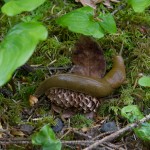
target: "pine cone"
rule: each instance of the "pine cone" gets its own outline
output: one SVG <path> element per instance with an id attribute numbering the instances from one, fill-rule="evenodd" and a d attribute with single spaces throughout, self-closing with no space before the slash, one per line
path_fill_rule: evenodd
<path id="1" fill-rule="evenodd" d="M 95 113 L 96 111 L 96 110 L 100 103 L 98 99 L 89 95 L 78 92 L 76 92 L 69 90 L 58 88 L 53 88 L 55 89 L 50 89 L 46 91 L 45 95 L 49 98 L 51 102 L 60 107 L 64 109 L 70 109 L 70 107 L 73 111 L 78 112 L 83 112 L 85 113 L 94 111 Z"/>

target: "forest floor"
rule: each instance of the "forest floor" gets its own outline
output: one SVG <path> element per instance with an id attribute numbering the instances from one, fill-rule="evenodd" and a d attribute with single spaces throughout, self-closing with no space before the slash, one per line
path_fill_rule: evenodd
<path id="1" fill-rule="evenodd" d="M 82 5 L 73 1 L 64 1 L 60 0 L 56 1 L 52 0 L 53 1 L 47 1 L 37 9 L 31 12 L 22 14 L 14 17 L 8 17 L 0 13 L 0 39 L 1 41 L 10 28 L 22 20 L 31 19 L 35 18 L 43 23 L 47 27 L 49 34 L 47 39 L 39 44 L 31 58 L 28 60 L 27 64 L 17 69 L 11 81 L 4 86 L 0 88 L 0 149 L 7 149 L 13 150 L 18 149 L 22 150 L 27 149 L 40 149 L 40 148 L 31 144 L 31 138 L 32 134 L 38 132 L 40 128 L 47 124 L 53 127 L 56 134 L 56 137 L 62 141 L 64 150 L 68 150 L 75 149 L 79 150 L 83 148 L 87 147 L 95 141 L 103 138 L 114 133 L 118 130 L 125 127 L 129 122 L 121 116 L 120 111 L 124 106 L 131 105 L 137 105 L 144 115 L 148 115 L 150 111 L 150 92 L 149 88 L 141 87 L 137 83 L 140 74 L 150 75 L 150 8 L 145 10 L 143 13 L 136 13 L 129 7 L 118 8 L 123 3 L 113 3 L 113 8 L 109 9 L 102 4 L 98 4 L 98 11 L 107 11 L 111 12 L 118 10 L 115 14 L 114 16 L 117 27 L 117 33 L 112 35 L 106 34 L 102 39 L 95 39 L 100 45 L 104 53 L 106 61 L 106 71 L 108 72 L 112 66 L 112 57 L 119 52 L 123 42 L 123 56 L 126 68 L 126 82 L 112 94 L 104 98 L 94 117 L 89 119 L 83 114 L 77 113 L 68 119 L 62 119 L 61 114 L 51 111 L 51 102 L 44 96 L 39 99 L 38 103 L 31 107 L 30 97 L 41 82 L 54 74 L 65 73 L 69 72 L 73 65 L 71 58 L 74 45 L 81 35 L 70 31 L 56 24 L 55 19 L 60 16 L 77 8 L 83 7 Z M 107 141 L 99 145 L 95 150 L 111 150 L 113 149 L 128 150 L 132 149 L 139 150 L 149 149 L 149 144 L 138 139 L 133 131 L 129 130 L 129 131 L 121 135 L 113 140 Z M 109 129 L 104 129 L 105 123 L 109 123 Z M 74 142 L 78 140 L 78 143 Z"/>

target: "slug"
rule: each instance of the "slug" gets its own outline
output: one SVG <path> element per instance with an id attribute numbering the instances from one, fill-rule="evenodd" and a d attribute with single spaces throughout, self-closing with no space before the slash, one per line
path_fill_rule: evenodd
<path id="1" fill-rule="evenodd" d="M 115 89 L 121 86 L 125 79 L 126 78 L 125 67 L 123 59 L 121 55 L 118 55 L 114 57 L 113 61 L 113 65 L 111 70 L 102 78 L 96 78 L 88 77 L 80 75 L 70 74 L 61 74 L 55 75 L 49 78 L 42 82 L 35 92 L 35 95 L 37 98 L 44 94 L 49 88 L 61 88 L 75 91 L 84 93 L 98 98 L 107 96 L 112 93 Z"/>

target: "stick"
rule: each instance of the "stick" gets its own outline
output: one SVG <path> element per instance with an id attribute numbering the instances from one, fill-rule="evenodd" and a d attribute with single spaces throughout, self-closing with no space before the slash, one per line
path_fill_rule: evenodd
<path id="1" fill-rule="evenodd" d="M 130 124 L 114 133 L 110 135 L 103 138 L 104 139 L 94 141 L 92 140 L 88 140 L 72 141 L 61 141 L 62 144 L 77 145 L 77 144 L 80 145 L 80 144 L 87 145 L 92 144 L 92 145 L 82 150 L 90 150 L 99 145 L 105 144 L 105 142 L 109 142 L 115 139 L 119 136 L 126 132 L 126 131 L 130 131 L 130 130 L 139 126 L 143 123 L 149 120 L 150 120 L 150 114 L 148 115 L 142 119 L 135 123 Z M 0 144 L 7 144 L 5 145 L 10 144 L 31 144 L 31 139 L 29 138 L 0 138 Z"/>
<path id="2" fill-rule="evenodd" d="M 88 147 L 82 150 L 91 150 L 101 144 L 105 142 L 108 142 L 109 140 L 109 142 L 115 139 L 127 131 L 131 130 L 132 129 L 137 127 L 143 123 L 149 120 L 150 120 L 150 114 L 144 117 L 144 118 L 140 120 L 136 123 L 131 123 L 133 124 L 128 125 L 125 127 L 110 135 L 103 138 L 104 139 L 99 140 L 93 144 Z"/>

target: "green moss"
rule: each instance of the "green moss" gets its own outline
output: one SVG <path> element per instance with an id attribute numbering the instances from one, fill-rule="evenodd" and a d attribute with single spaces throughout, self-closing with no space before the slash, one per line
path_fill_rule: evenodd
<path id="1" fill-rule="evenodd" d="M 130 66 L 130 68 L 133 70 L 131 71 L 136 73 L 136 77 L 139 73 L 149 73 L 150 65 L 150 40 L 148 39 L 146 39 L 142 41 L 137 43 L 137 47 L 133 50 L 132 55 L 132 60 L 133 60 Z"/>
<path id="2" fill-rule="evenodd" d="M 28 85 L 21 85 L 20 90 L 16 93 L 18 94 L 15 94 L 13 98 L 19 100 L 23 101 L 26 107 L 27 105 L 28 107 L 28 102 L 29 96 L 33 94 L 36 87 L 36 85 L 32 85 L 26 84 Z"/>
<path id="3" fill-rule="evenodd" d="M 120 92 L 120 97 L 118 98 L 114 98 L 104 101 L 104 102 L 100 107 L 98 111 L 99 114 L 104 116 L 110 114 L 114 113 L 115 115 L 119 114 L 122 107 L 128 105 L 133 104 L 135 99 L 133 95 L 134 91 L 132 87 L 131 86 L 127 86 L 127 87 L 121 89 L 120 91 L 121 93 Z"/>
<path id="4" fill-rule="evenodd" d="M 74 116 L 71 118 L 71 126 L 75 128 L 79 128 L 88 127 L 92 125 L 93 121 L 89 119 L 88 120 L 85 116 L 78 114 Z"/>
<path id="5" fill-rule="evenodd" d="M 8 99 L 4 98 L 1 94 L 0 96 L 0 109 L 1 119 L 2 119 L 4 123 L 6 123 L 10 125 L 14 125 L 18 124 L 21 120 L 21 116 L 22 104 L 20 101 L 16 101 L 12 99 Z"/>
<path id="6" fill-rule="evenodd" d="M 40 45 L 38 47 L 36 51 L 33 55 L 29 61 L 30 64 L 39 64 L 49 66 L 57 66 L 55 67 L 62 66 L 66 66 L 71 64 L 70 56 L 71 52 L 72 51 L 67 51 L 73 47 L 74 42 L 68 41 L 69 42 L 63 41 L 65 42 L 58 41 L 60 40 L 55 37 L 53 37 L 48 39 Z"/>

